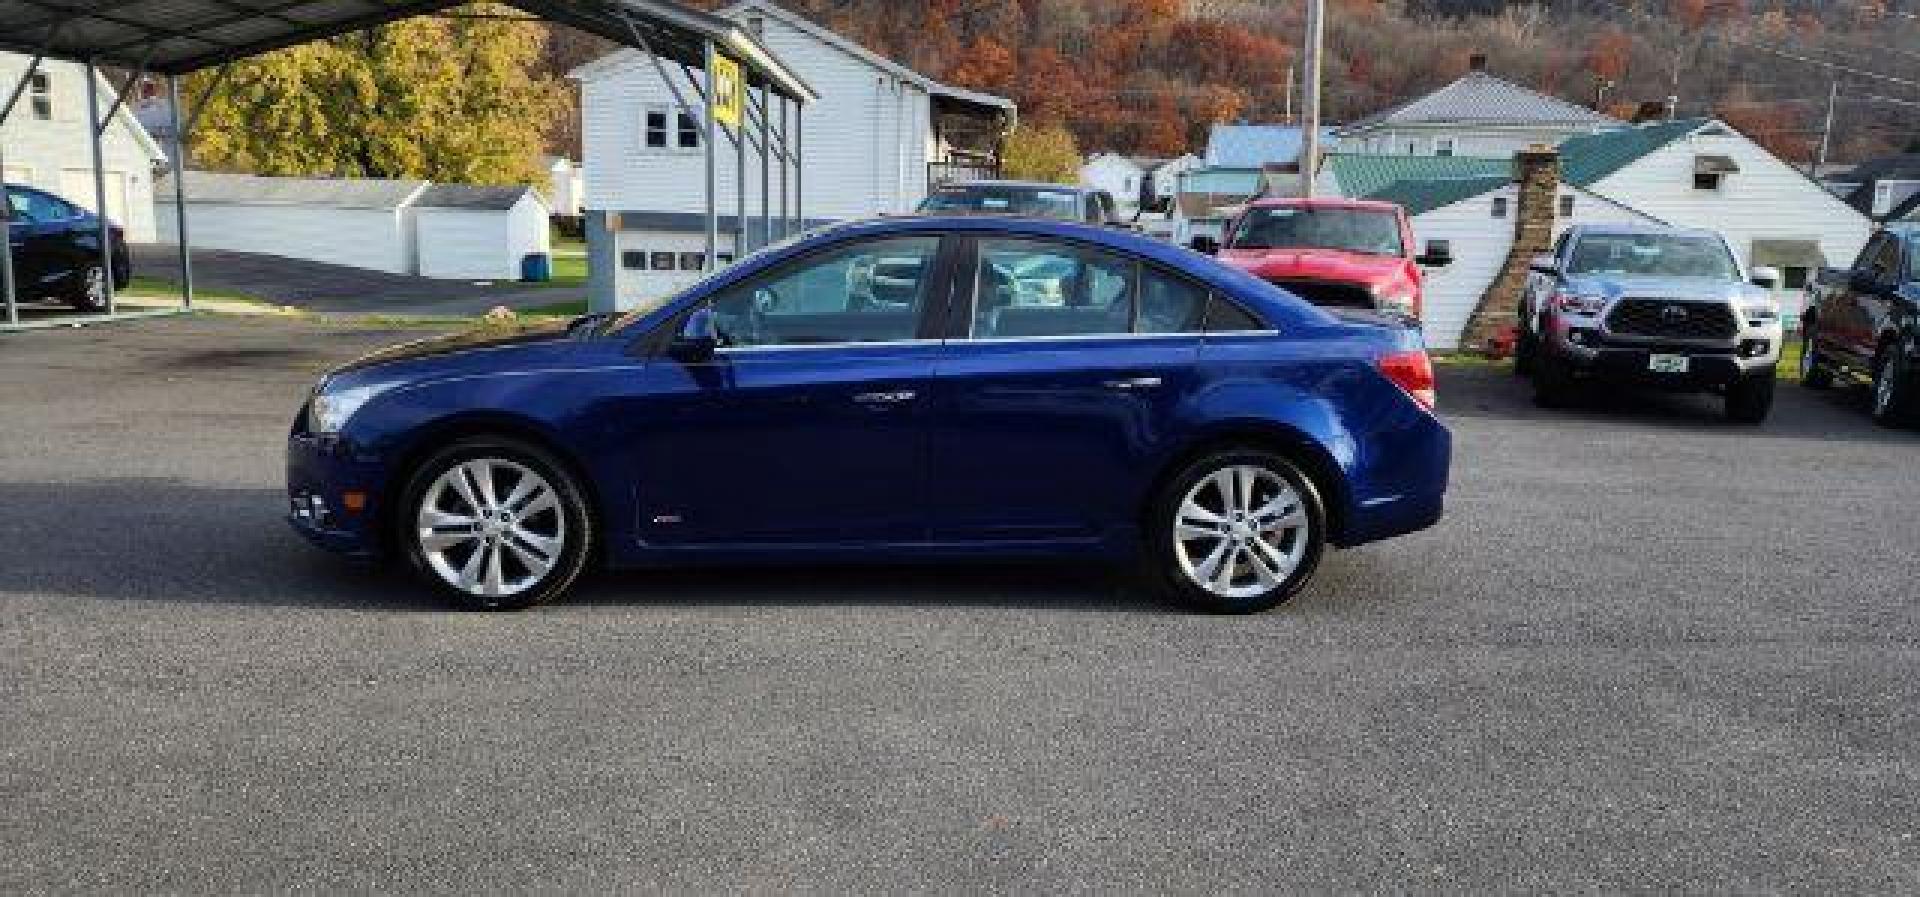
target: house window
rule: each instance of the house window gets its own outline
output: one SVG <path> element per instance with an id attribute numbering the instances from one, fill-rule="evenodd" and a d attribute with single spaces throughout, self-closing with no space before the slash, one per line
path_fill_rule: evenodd
<path id="1" fill-rule="evenodd" d="M 622 267 L 629 270 L 647 270 L 647 253 L 643 251 L 623 251 L 622 256 Z"/>
<path id="2" fill-rule="evenodd" d="M 1717 172 L 1696 172 L 1693 177 L 1693 184 L 1695 190 L 1717 190 L 1721 187 L 1723 175 Z"/>
<path id="3" fill-rule="evenodd" d="M 651 269 L 657 271 L 676 271 L 676 254 L 672 252 L 651 252 L 649 260 Z"/>
<path id="4" fill-rule="evenodd" d="M 644 146 L 649 149 L 695 149 L 701 145 L 698 122 L 691 114 L 683 110 L 676 115 L 671 107 L 653 107 L 646 110 L 644 126 Z M 670 130 L 669 120 L 677 118 Z"/>
<path id="5" fill-rule="evenodd" d="M 1456 138 L 1436 138 L 1434 144 L 1434 155 L 1442 157 L 1450 157 L 1455 155 L 1457 143 Z"/>
<path id="6" fill-rule="evenodd" d="M 1419 152 L 1419 143 L 1415 140 L 1409 140 L 1406 144 L 1406 154 L 1411 155 L 1417 155 Z"/>
<path id="7" fill-rule="evenodd" d="M 1783 269 L 1782 274 L 1782 288 L 1796 290 L 1805 288 L 1810 276 L 1810 267 L 1790 266 Z"/>
<path id="8" fill-rule="evenodd" d="M 765 31 L 765 19 L 761 16 L 752 16 L 747 19 L 747 24 L 749 32 L 757 38 L 764 37 Z"/>
<path id="9" fill-rule="evenodd" d="M 53 110 L 50 75 L 46 72 L 35 72 L 32 77 L 29 85 L 32 116 L 38 120 L 52 120 Z"/>
<path id="10" fill-rule="evenodd" d="M 1571 194 L 1563 194 L 1558 199 L 1558 212 L 1559 216 L 1564 218 L 1573 216 L 1575 207 L 1575 196 Z"/>
<path id="11" fill-rule="evenodd" d="M 1871 215 L 1884 215 L 1892 209 L 1892 187 L 1890 183 L 1881 182 L 1874 185 Z"/>
<path id="12" fill-rule="evenodd" d="M 706 255 L 702 252 L 681 252 L 678 259 L 680 269 L 684 271 L 704 271 L 706 267 Z"/>
<path id="13" fill-rule="evenodd" d="M 1506 218 L 1508 213 L 1508 199 L 1504 197 L 1495 197 L 1492 201 L 1491 212 L 1493 218 Z"/>

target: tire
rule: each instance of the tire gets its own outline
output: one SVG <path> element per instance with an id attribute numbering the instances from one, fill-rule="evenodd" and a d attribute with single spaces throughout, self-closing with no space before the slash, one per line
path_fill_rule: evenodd
<path id="1" fill-rule="evenodd" d="M 1229 450 L 1207 455 L 1183 467 L 1161 490 L 1149 510 L 1147 561 L 1162 593 L 1183 605 L 1209 613 L 1246 614 L 1270 610 L 1296 595 L 1311 578 L 1326 547 L 1326 516 L 1319 492 L 1297 466 L 1280 455 L 1256 450 Z"/>
<path id="2" fill-rule="evenodd" d="M 1536 339 L 1523 327 L 1516 337 L 1515 346 L 1514 362 L 1512 371 L 1515 376 L 1525 377 L 1531 375 L 1536 362 L 1535 358 L 1537 351 Z"/>
<path id="3" fill-rule="evenodd" d="M 1816 349 L 1812 321 L 1803 325 L 1802 336 L 1802 352 L 1799 371 L 1802 387 L 1815 390 L 1827 390 L 1833 385 L 1833 373 Z"/>
<path id="4" fill-rule="evenodd" d="M 1777 373 L 1770 367 L 1762 374 L 1745 376 L 1728 385 L 1725 396 L 1725 414 L 1730 421 L 1743 424 L 1761 424 L 1769 416 L 1776 391 Z"/>
<path id="5" fill-rule="evenodd" d="M 1563 408 L 1571 402 L 1576 384 L 1570 370 L 1565 361 L 1548 354 L 1541 354 L 1534 359 L 1531 375 L 1534 387 L 1534 403 L 1541 408 Z"/>
<path id="6" fill-rule="evenodd" d="M 106 271 L 99 265 L 89 265 L 79 273 L 76 283 L 67 294 L 66 300 L 70 306 L 79 311 L 93 313 L 104 313 L 107 309 Z"/>
<path id="7" fill-rule="evenodd" d="M 1875 365 L 1870 405 L 1872 418 L 1878 424 L 1888 427 L 1908 427 L 1914 424 L 1917 416 L 1914 383 L 1914 370 L 1904 344 L 1895 343 L 1884 347 Z"/>
<path id="8" fill-rule="evenodd" d="M 462 608 L 487 611 L 520 610 L 550 601 L 567 591 L 587 565 L 597 532 L 581 486 L 556 458 L 536 446 L 508 438 L 476 437 L 459 440 L 432 455 L 412 473 L 392 518 L 394 538 L 415 572 Z"/>

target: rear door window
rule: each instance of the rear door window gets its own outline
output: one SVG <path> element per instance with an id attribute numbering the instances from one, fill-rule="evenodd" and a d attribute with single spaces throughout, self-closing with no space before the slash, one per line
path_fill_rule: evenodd
<path id="1" fill-rule="evenodd" d="M 1100 250 L 1043 239 L 981 239 L 975 276 L 975 302 L 971 333 L 974 339 L 991 339 L 1124 334 L 1131 332 L 1134 288 L 1138 273 L 1135 262 Z"/>

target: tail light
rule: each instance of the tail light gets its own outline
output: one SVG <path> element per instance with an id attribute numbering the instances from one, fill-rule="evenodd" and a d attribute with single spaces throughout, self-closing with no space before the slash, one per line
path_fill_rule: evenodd
<path id="1" fill-rule="evenodd" d="M 1412 350 L 1391 353 L 1379 358 L 1378 367 L 1384 375 L 1407 393 L 1426 409 L 1433 410 L 1437 403 L 1436 380 L 1431 360 L 1424 350 Z"/>

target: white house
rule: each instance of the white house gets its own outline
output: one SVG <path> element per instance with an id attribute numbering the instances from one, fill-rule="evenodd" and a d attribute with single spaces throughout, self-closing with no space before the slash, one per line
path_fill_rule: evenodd
<path id="1" fill-rule="evenodd" d="M 1148 167 L 1131 157 L 1116 153 L 1098 153 L 1089 157 L 1079 170 L 1079 183 L 1084 186 L 1105 191 L 1113 196 L 1123 215 L 1130 217 L 1138 206 L 1143 182 L 1148 176 Z M 1150 165 L 1156 160 L 1144 160 Z"/>
<path id="2" fill-rule="evenodd" d="M 565 157 L 553 157 L 548 162 L 549 184 L 549 194 L 553 214 L 564 216 L 579 216 L 584 210 L 584 175 L 581 168 Z"/>
<path id="3" fill-rule="evenodd" d="M 185 183 L 190 241 L 196 247 L 279 256 L 398 274 L 444 278 L 518 280 L 525 255 L 549 252 L 548 209 L 532 188 L 437 185 L 421 180 L 268 177 L 188 170 Z M 175 241 L 174 198 L 170 179 L 162 181 L 157 198 L 160 241 Z"/>
<path id="4" fill-rule="evenodd" d="M 723 8 L 721 14 L 738 21 L 822 95 L 802 116 L 804 216 L 811 223 L 910 211 L 927 195 L 930 184 L 951 176 L 990 175 L 998 169 L 998 145 L 1016 113 L 1012 101 L 941 84 L 889 60 L 774 3 L 750 0 Z M 697 114 L 687 114 L 645 55 L 627 48 L 587 64 L 570 73 L 581 85 L 586 186 L 585 206 L 594 307 L 628 307 L 641 299 L 672 291 L 704 274 L 704 149 Z M 743 248 L 734 246 L 736 195 L 734 146 L 722 138 L 717 189 L 724 258 L 731 259 Z M 750 226 L 757 224 L 762 204 L 757 158 L 750 152 L 746 195 Z M 662 63 L 689 103 L 699 95 L 675 64 Z M 770 206 L 778 219 L 780 179 L 775 173 Z"/>
<path id="5" fill-rule="evenodd" d="M 1689 119 L 1607 131 L 1568 139 L 1559 146 L 1561 177 L 1554 209 L 1555 233 L 1577 223 L 1641 223 L 1708 228 L 1722 232 L 1744 265 L 1780 267 L 1785 278 L 1779 294 L 1792 318 L 1804 282 L 1815 267 L 1849 263 L 1868 237 L 1872 222 L 1814 181 L 1720 121 Z M 1455 349 L 1468 319 L 1511 251 L 1518 203 L 1510 159 L 1345 155 L 1329 156 L 1322 180 L 1338 194 L 1400 203 L 1410 213 L 1417 241 L 1448 240 L 1455 264 L 1432 274 L 1425 302 L 1425 322 L 1429 346 Z"/>
<path id="6" fill-rule="evenodd" d="M 17 106 L 0 131 L 0 155 L 4 156 L 4 181 L 41 188 L 89 210 L 95 210 L 96 194 L 87 128 L 86 67 L 70 62 L 46 61 L 31 79 Z M 107 187 L 107 218 L 124 227 L 130 242 L 145 243 L 155 240 L 153 193 L 155 172 L 167 163 L 161 148 L 132 115 L 122 107 L 103 135 L 103 156 Z M 11 88 L 28 69 L 31 58 L 13 53 L 0 53 L 0 84 Z M 103 76 L 96 80 L 102 112 L 113 106 L 117 93 Z"/>
<path id="7" fill-rule="evenodd" d="M 429 278 L 518 281 L 523 275 L 523 261 L 530 255 L 551 255 L 548 207 L 538 192 L 527 186 L 494 187 L 436 184 L 423 191 L 411 205 L 417 251 L 417 274 Z"/>
<path id="8" fill-rule="evenodd" d="M 1432 92 L 1348 124 L 1337 132 L 1342 152 L 1380 154 L 1494 157 L 1508 158 L 1531 145 L 1556 145 L 1571 137 L 1625 127 L 1625 123 L 1582 106 L 1553 97 L 1491 75 L 1485 69 L 1485 56 L 1475 56 L 1469 73 Z"/>
<path id="9" fill-rule="evenodd" d="M 1171 159 L 1162 161 L 1148 170 L 1146 176 L 1150 193 L 1162 204 L 1169 204 L 1179 191 L 1182 178 L 1188 173 L 1202 169 L 1205 165 L 1204 160 L 1197 155 L 1190 153 Z"/>

